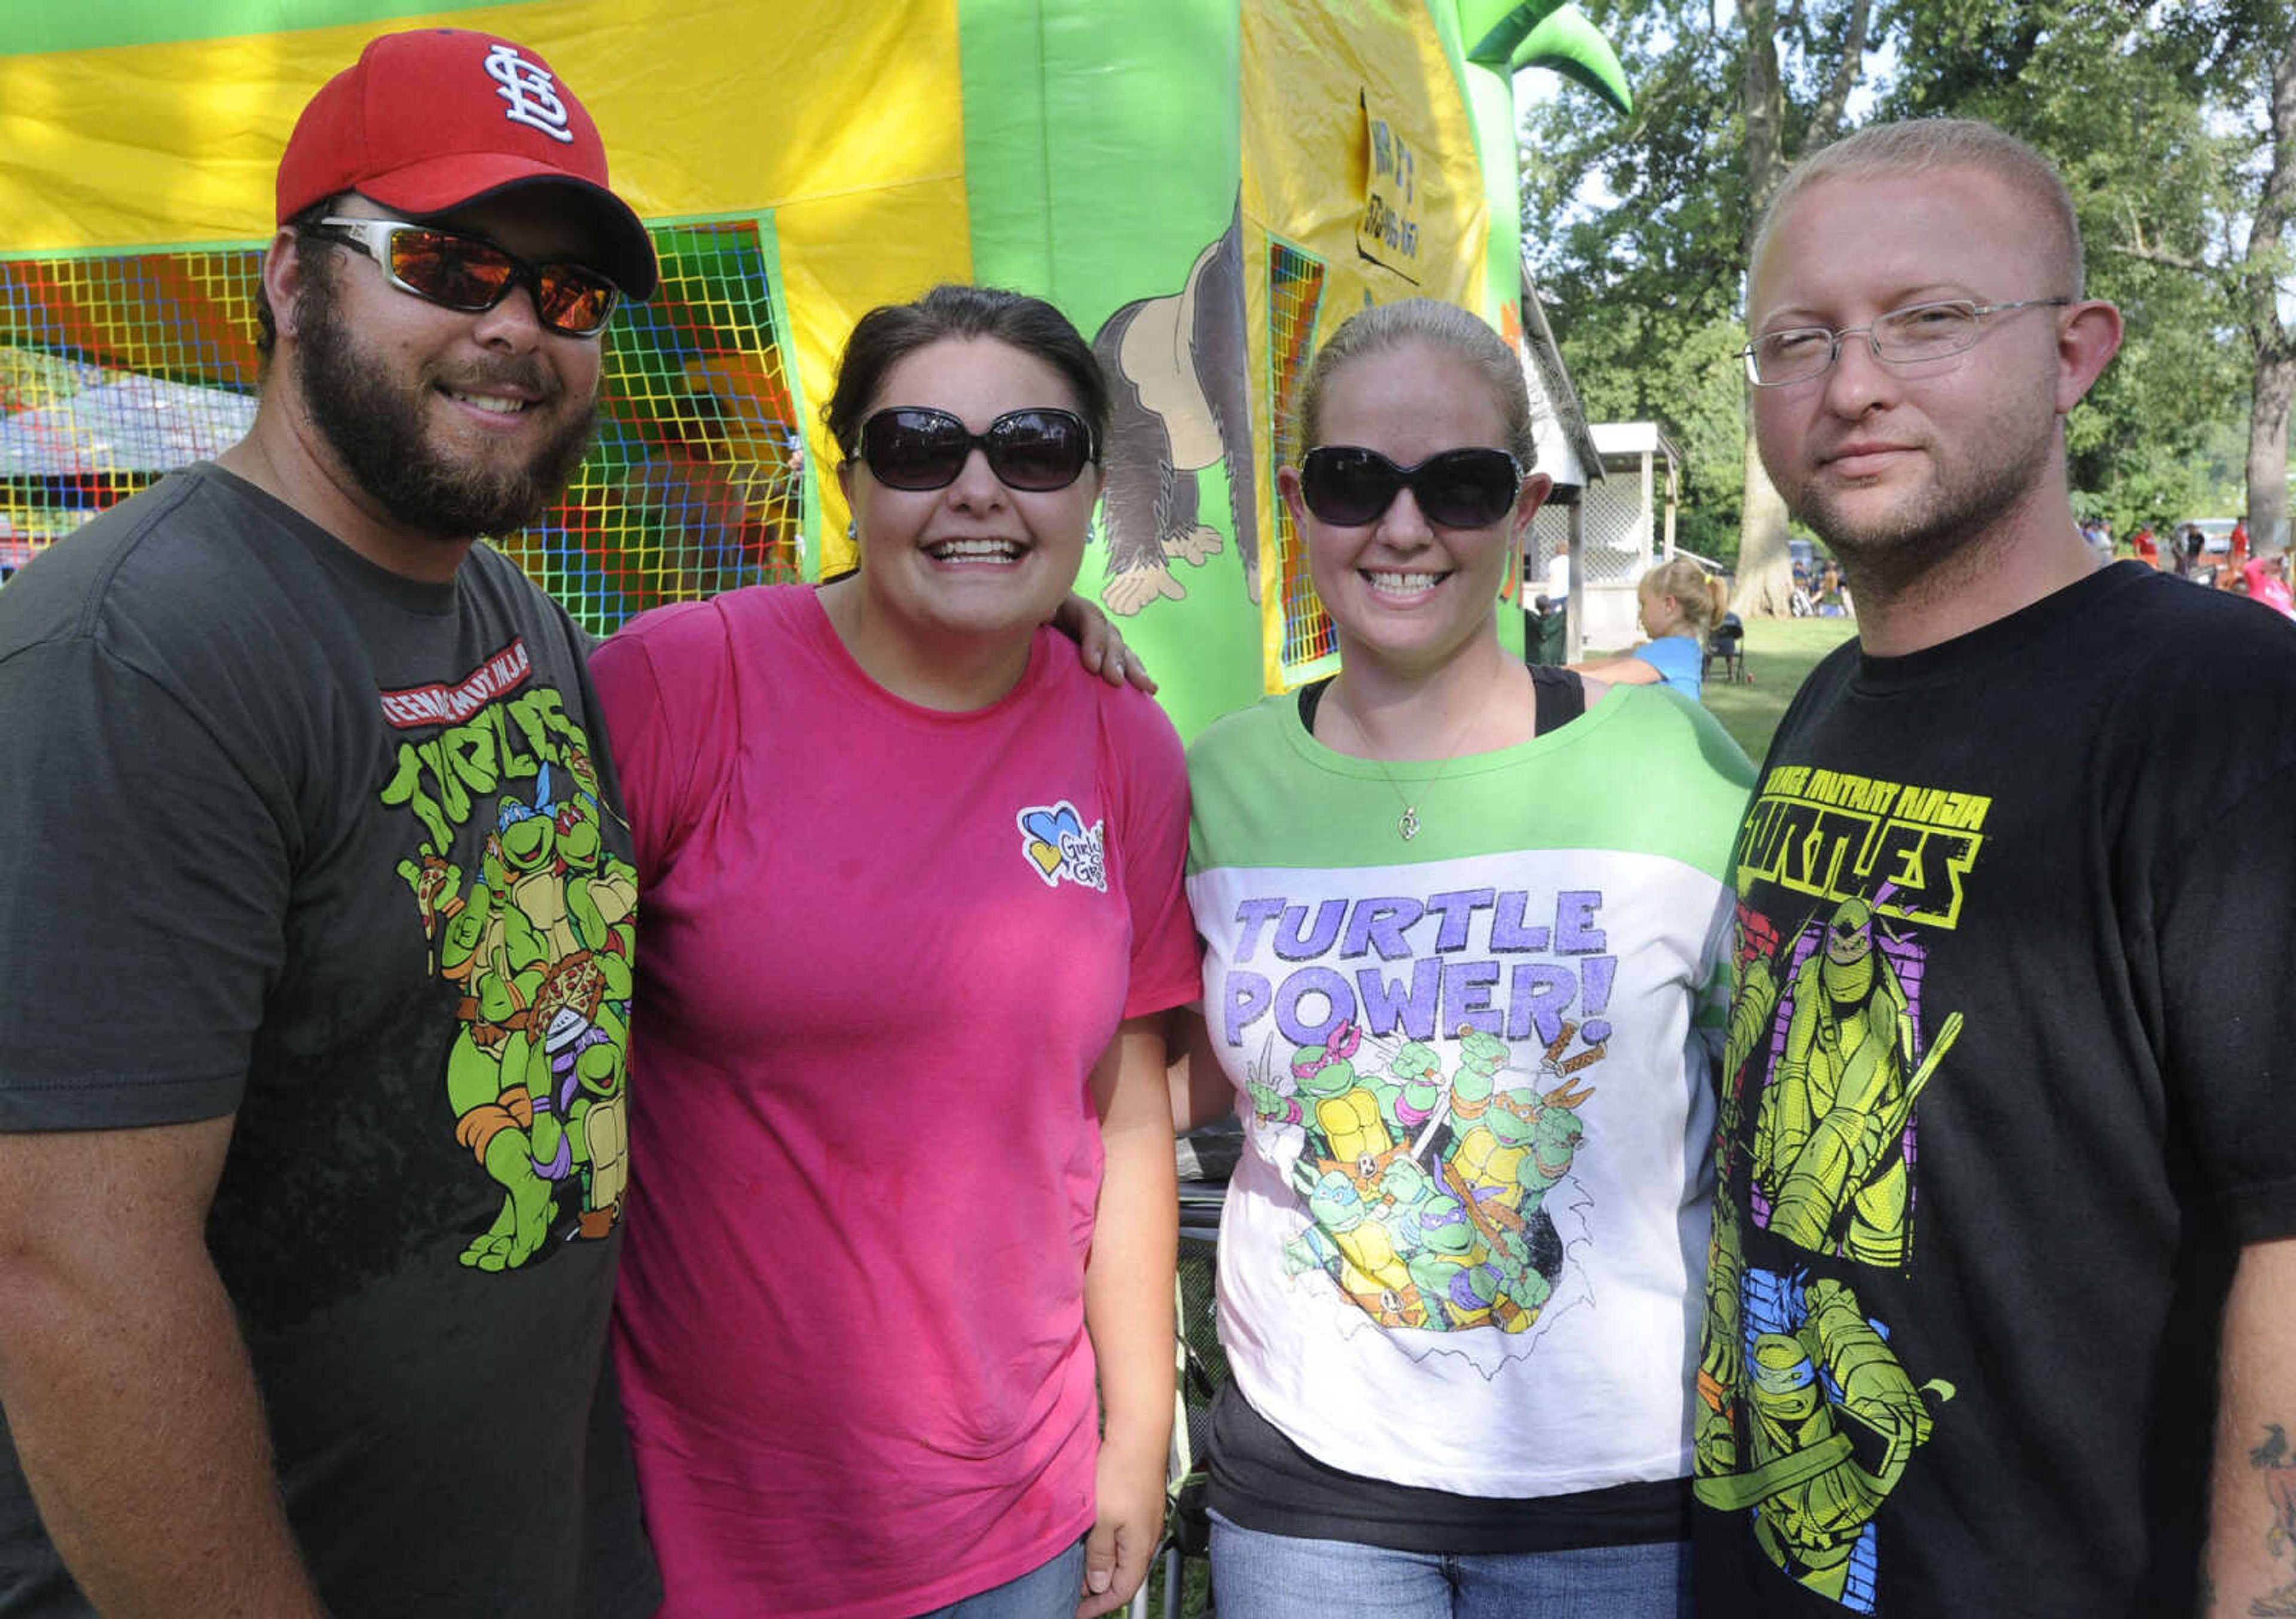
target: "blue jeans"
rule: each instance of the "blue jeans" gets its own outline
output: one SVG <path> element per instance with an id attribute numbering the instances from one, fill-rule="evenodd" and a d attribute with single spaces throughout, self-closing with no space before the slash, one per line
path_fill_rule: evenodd
<path id="1" fill-rule="evenodd" d="M 1004 1583 L 922 1615 L 917 1619 L 1072 1619 L 1082 1593 L 1086 1556 L 1084 1542 L 1081 1539 L 1045 1565 Z"/>
<path id="2" fill-rule="evenodd" d="M 1324 1619 L 1341 1612 L 1365 1619 L 1673 1619 L 1691 1614 L 1689 1544 L 1682 1541 L 1526 1554 L 1439 1554 L 1401 1551 L 1345 1541 L 1276 1535 L 1240 1527 L 1214 1512 L 1211 1538 L 1212 1587 L 1218 1619 Z"/>

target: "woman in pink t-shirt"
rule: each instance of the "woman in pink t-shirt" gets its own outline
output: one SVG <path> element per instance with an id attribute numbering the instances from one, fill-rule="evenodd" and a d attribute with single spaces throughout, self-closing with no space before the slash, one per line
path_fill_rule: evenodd
<path id="1" fill-rule="evenodd" d="M 2249 559 L 2243 568 L 2243 580 L 2250 598 L 2289 618 L 2296 619 L 2296 593 L 2292 593 L 2286 577 L 2284 553 L 2273 553 Z"/>
<path id="2" fill-rule="evenodd" d="M 947 286 L 858 323 L 825 415 L 854 520 L 859 569 L 824 587 L 765 587 L 645 614 L 600 649 L 594 665 L 636 843 L 644 900 L 632 1052 L 634 1183 L 613 1344 L 671 1616 L 1102 1614 L 1131 1596 L 1158 1536 L 1170 1409 L 1175 1198 L 1160 1015 L 1199 993 L 1183 880 L 1188 801 L 1177 736 L 1152 699 L 1096 678 L 1046 621 L 1073 585 L 1097 490 L 1109 394 L 1087 345 L 1052 306 L 1015 294 Z"/>

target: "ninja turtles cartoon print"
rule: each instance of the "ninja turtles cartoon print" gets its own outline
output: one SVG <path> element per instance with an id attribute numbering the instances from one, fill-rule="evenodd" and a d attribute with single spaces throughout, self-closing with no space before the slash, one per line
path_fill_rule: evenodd
<path id="1" fill-rule="evenodd" d="M 1885 1332 L 1863 1314 L 1856 1294 L 1842 1282 L 1757 1272 L 1742 1297 L 1742 1365 L 1721 1368 L 1724 1378 L 1744 1388 L 1747 1418 L 1742 1445 L 1732 1426 L 1704 1427 L 1700 1434 L 1702 1473 L 1693 1485 L 1705 1504 L 1724 1509 L 1753 1509 L 1756 1541 L 1775 1564 L 1807 1587 L 1857 1611 L 1873 1611 L 1877 1583 L 1877 1537 L 1873 1520 L 1933 1426 L 1928 1400 L 1951 1398 L 1951 1386 L 1935 1382 L 1916 1387 L 1889 1346 Z"/>
<path id="2" fill-rule="evenodd" d="M 447 1058 L 440 1124 L 470 1155 L 473 1170 L 500 1188 L 499 1212 L 460 1254 L 463 1266 L 496 1272 L 527 1265 L 562 1221 L 567 1239 L 603 1238 L 615 1226 L 627 1179 L 626 1072 L 636 896 L 635 868 L 611 848 L 590 739 L 547 687 L 474 703 L 522 683 L 523 648 L 513 645 L 458 686 L 386 694 L 385 707 L 455 720 L 426 741 L 404 740 L 382 801 L 412 810 L 422 837 L 398 870 L 413 895 L 437 973 L 460 990 L 457 1031 Z"/>
<path id="3" fill-rule="evenodd" d="M 1695 1493 L 1707 1507 L 1750 1513 L 1755 1542 L 1782 1573 L 1852 1613 L 1877 1611 L 1888 1501 L 1956 1391 L 1902 1364 L 1887 1325 L 1860 1303 L 1861 1273 L 1902 1275 L 1918 1265 L 1919 1111 L 1923 1095 L 1949 1073 L 1964 1017 L 1923 1007 L 1924 930 L 1955 927 L 1964 881 L 1980 851 L 1988 800 L 1784 766 L 1771 773 L 1749 815 L 1740 845 L 1735 970 L 1717 1121 L 1718 1188 L 1694 1424 Z M 1754 902 L 1781 897 L 1808 908 L 1782 923 Z"/>
<path id="4" fill-rule="evenodd" d="M 1513 1065 L 1509 1043 L 1468 1023 L 1456 1030 L 1457 1061 L 1447 1075 L 1435 1048 L 1418 1040 L 1371 1040 L 1355 1022 L 1342 1022 L 1321 1045 L 1294 1049 L 1285 1075 L 1261 1072 L 1248 1087 L 1257 1124 L 1299 1138 L 1289 1177 L 1307 1205 L 1307 1220 L 1284 1248 L 1285 1270 L 1294 1277 L 1318 1271 L 1379 1326 L 1445 1332 L 1527 1333 L 1554 1291 L 1569 1244 L 1545 1202 L 1570 1171 L 1584 1137 L 1578 1111 L 1595 1093 L 1584 1073 L 1605 1055 L 1600 1043 L 1568 1054 L 1582 1029 L 1567 1021 L 1537 1056 L 1535 1072 Z"/>
<path id="5" fill-rule="evenodd" d="M 1901 1265 L 1906 1257 L 1911 1206 L 1908 1130 L 1917 1097 L 1959 1033 L 1961 1018 L 1949 1014 L 1915 1063 L 1917 1032 L 1903 977 L 1878 934 L 1873 905 L 1852 898 L 1833 908 L 1785 990 L 1792 1012 L 1756 1123 L 1754 1179 L 1768 1206 L 1767 1227 L 1805 1249 L 1840 1253 L 1868 1263 Z M 1758 1026 L 1774 1015 L 1781 990 L 1773 965 L 1756 957 L 1747 962 L 1734 1002 L 1739 1024 Z"/>

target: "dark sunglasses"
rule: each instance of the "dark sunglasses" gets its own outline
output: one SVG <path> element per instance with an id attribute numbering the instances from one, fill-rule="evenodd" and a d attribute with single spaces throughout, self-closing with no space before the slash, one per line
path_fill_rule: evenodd
<path id="1" fill-rule="evenodd" d="M 1309 451 L 1300 463 L 1300 494 L 1309 511 L 1324 522 L 1346 528 L 1373 523 L 1389 509 L 1399 489 L 1408 487 L 1422 514 L 1431 522 L 1445 528 L 1469 529 L 1490 526 L 1506 514 L 1515 501 L 1524 475 L 1510 453 L 1495 448 L 1466 448 L 1443 451 L 1406 468 L 1375 451 L 1355 446 L 1323 446 Z"/>
<path id="2" fill-rule="evenodd" d="M 473 315 L 491 309 L 521 284 L 530 287 L 540 323 L 550 331 L 578 337 L 594 336 L 607 325 L 619 296 L 614 284 L 595 271 L 569 262 L 535 265 L 482 238 L 400 221 L 332 216 L 318 221 L 322 235 L 356 247 L 378 262 L 393 286 L 441 307 Z"/>
<path id="3" fill-rule="evenodd" d="M 1012 411 L 996 418 L 982 433 L 973 433 L 954 415 L 934 408 L 905 407 L 882 409 L 864 421 L 858 435 L 858 456 L 879 484 L 906 491 L 930 491 L 946 487 L 958 477 L 975 446 L 984 452 L 989 470 L 1009 489 L 1029 492 L 1048 492 L 1068 488 L 1097 456 L 1090 429 L 1081 416 L 1062 408 L 1032 408 Z"/>

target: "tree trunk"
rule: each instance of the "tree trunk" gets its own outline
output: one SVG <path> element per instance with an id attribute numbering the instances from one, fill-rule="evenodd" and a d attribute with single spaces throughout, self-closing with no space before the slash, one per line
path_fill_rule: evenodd
<path id="1" fill-rule="evenodd" d="M 2287 489 L 2289 431 L 2292 396 L 2296 396 L 2296 353 L 2285 352 L 2273 357 L 2259 357 L 2251 399 L 2251 418 L 2246 461 L 2247 519 L 2252 555 L 2287 550 L 2290 539 Z"/>
<path id="2" fill-rule="evenodd" d="M 1743 158 L 1747 186 L 1746 245 L 1750 248 L 1754 226 L 1786 168 L 1784 142 L 1785 104 L 1775 39 L 1776 12 L 1775 0 L 1737 0 L 1736 10 L 1744 38 L 1744 53 L 1740 87 L 1740 111 L 1744 132 Z"/>
<path id="3" fill-rule="evenodd" d="M 1745 39 L 1740 92 L 1747 213 L 1742 244 L 1750 283 L 1754 231 L 1791 165 L 1785 144 L 1786 103 L 1776 44 L 1778 18 L 1775 0 L 1736 0 L 1736 12 Z M 1749 410 L 1747 414 L 1738 576 L 1734 601 L 1742 616 L 1786 616 L 1792 580 L 1785 509 L 1759 460 Z M 1855 0 L 1846 10 L 1841 53 L 1810 112 L 1804 151 L 1816 151 L 1839 137 L 1849 96 L 1860 78 L 1870 17 L 1870 0 Z"/>
<path id="4" fill-rule="evenodd" d="M 1745 259 L 1748 276 L 1754 273 L 1754 229 L 1786 174 L 1786 88 L 1777 71 L 1777 0 L 1738 0 L 1738 28 L 1745 30 L 1745 64 L 1738 77 L 1738 115 L 1745 125 Z M 1754 422 L 1749 410 L 1745 428 L 1745 499 L 1738 507 L 1738 587 L 1731 598 L 1741 617 L 1784 618 L 1793 591 L 1793 559 L 1786 552 L 1786 503 L 1780 501 L 1754 445 Z M 1833 144 L 1841 135 L 1844 111 L 1865 68 L 1865 43 L 1871 13 L 1869 0 L 1853 0 L 1845 20 L 1841 57 L 1809 116 L 1806 152 Z"/>
<path id="5" fill-rule="evenodd" d="M 1742 616 L 1789 617 L 1792 585 L 1791 556 L 1787 547 L 1788 519 L 1784 505 L 1763 468 L 1750 422 L 1746 433 L 1744 456 L 1745 474 L 1738 570 L 1731 604 Z"/>
<path id="6" fill-rule="evenodd" d="M 2255 366 L 2246 474 L 2247 515 L 2252 552 L 2283 551 L 2288 547 L 2287 446 L 2292 393 L 2296 393 L 2296 333 L 2281 316 L 2275 272 L 2284 260 L 2283 242 L 2296 211 L 2296 33 L 2292 33 L 2273 65 L 2271 101 L 2272 160 L 2255 210 L 2239 279 Z"/>
<path id="7" fill-rule="evenodd" d="M 1774 0 L 1737 0 L 1737 13 L 1745 41 L 1740 91 L 1747 214 L 1743 242 L 1750 277 L 1753 233 L 1765 208 L 1788 168 L 1783 144 L 1785 106 L 1775 41 L 1776 15 Z M 1736 584 L 1733 604 L 1742 616 L 1786 616 L 1792 584 L 1785 512 L 1760 462 L 1748 412 L 1744 449 L 1745 473 Z"/>

